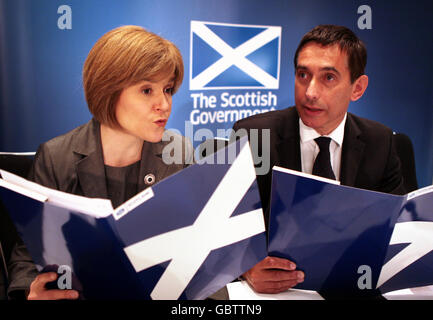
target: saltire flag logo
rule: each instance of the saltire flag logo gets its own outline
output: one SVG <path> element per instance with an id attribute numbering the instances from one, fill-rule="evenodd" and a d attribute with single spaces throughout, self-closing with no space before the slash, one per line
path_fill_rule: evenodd
<path id="1" fill-rule="evenodd" d="M 215 23 L 199 21 L 191 21 L 190 58 L 190 90 L 223 89 L 279 89 L 280 50 L 281 44 L 281 26 L 242 25 L 236 24 Z"/>
<path id="2" fill-rule="evenodd" d="M 267 255 L 265 229 L 263 215 L 252 157 L 247 139 L 242 139 L 215 153 L 225 152 L 230 148 L 236 148 L 235 152 L 227 152 L 237 155 L 232 164 L 213 165 L 209 164 L 197 164 L 185 169 L 152 187 L 154 196 L 138 207 L 141 212 L 132 211 L 116 221 L 116 228 L 125 245 L 124 251 L 137 274 L 152 299 L 204 299 L 248 270 Z"/>
<path id="3" fill-rule="evenodd" d="M 386 259 L 381 271 L 377 286 L 381 292 L 386 292 L 408 288 L 421 287 L 429 285 L 433 285 L 433 227 L 433 185 L 408 193 L 408 201 L 403 208 L 399 218 L 394 228 Z"/>

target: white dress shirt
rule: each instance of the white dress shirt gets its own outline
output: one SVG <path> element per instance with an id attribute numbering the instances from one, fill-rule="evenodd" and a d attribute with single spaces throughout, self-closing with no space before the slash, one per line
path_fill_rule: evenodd
<path id="1" fill-rule="evenodd" d="M 320 150 L 314 139 L 322 136 L 313 129 L 307 126 L 302 122 L 301 118 L 299 118 L 300 142 L 301 154 L 302 172 L 311 174 L 313 169 L 314 162 Z M 331 138 L 330 147 L 330 153 L 331 165 L 337 181 L 340 181 L 340 172 L 341 158 L 342 146 L 344 135 L 344 129 L 347 117 L 347 112 L 342 121 L 337 128 L 328 135 L 324 136 Z"/>

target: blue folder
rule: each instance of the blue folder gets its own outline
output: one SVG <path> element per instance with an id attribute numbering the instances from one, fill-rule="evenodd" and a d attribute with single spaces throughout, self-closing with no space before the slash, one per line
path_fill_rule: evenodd
<path id="1" fill-rule="evenodd" d="M 297 264 L 297 268 L 305 272 L 305 281 L 295 288 L 314 290 L 329 296 L 367 296 L 402 288 L 433 284 L 432 261 L 430 255 L 428 274 L 425 263 L 421 263 L 423 271 L 416 276 L 424 281 L 416 281 L 414 273 L 408 267 L 406 276 L 402 271 L 400 281 L 395 282 L 394 276 L 378 287 L 378 282 L 384 263 L 399 251 L 402 247 L 392 249 L 389 245 L 398 218 L 412 221 L 413 217 L 408 212 L 408 208 L 417 208 L 415 216 L 422 221 L 432 220 L 433 213 L 429 208 L 433 207 L 433 191 L 408 201 L 408 195 L 398 196 L 339 185 L 313 176 L 282 168 L 274 167 L 272 179 L 271 208 L 269 226 L 269 255 L 288 258 Z"/>
<path id="2" fill-rule="evenodd" d="M 53 264 L 70 266 L 83 287 L 83 296 L 88 299 L 164 299 L 174 287 L 178 289 L 185 286 L 178 294 L 168 295 L 169 299 L 204 299 L 249 269 L 266 256 L 266 237 L 261 205 L 251 154 L 245 138 L 212 155 L 208 158 L 221 157 L 222 153 L 235 154 L 237 159 L 233 163 L 215 164 L 210 160 L 193 165 L 147 189 L 130 200 L 130 206 L 121 206 L 106 218 L 95 218 L 79 212 L 73 212 L 60 206 L 38 201 L 0 186 L 0 196 L 35 262 L 40 267 Z M 143 254 L 138 244 L 145 244 L 163 236 L 175 234 L 166 247 L 158 247 L 154 255 L 169 253 L 164 260 L 142 269 L 137 266 L 141 260 L 152 260 L 155 256 Z M 248 224 L 234 232 L 233 228 L 244 221 L 251 222 L 254 228 L 249 229 Z M 219 206 L 205 206 L 221 196 L 225 199 Z M 202 250 L 207 242 L 213 241 L 214 245 L 208 252 Z M 195 258 L 195 270 L 183 256 Z M 186 239 L 178 237 L 179 231 L 185 230 Z M 151 295 L 160 281 L 159 294 Z M 179 244 L 176 239 L 184 244 L 180 250 L 173 251 Z M 243 190 L 235 190 L 242 179 Z M 149 199 L 141 203 L 137 199 L 144 196 Z M 128 247 L 137 257 L 129 256 Z M 235 176 L 241 177 L 236 181 L 232 181 Z M 220 230 L 219 225 L 227 226 Z M 199 228 L 191 228 L 197 224 Z M 207 231 L 203 233 L 200 228 Z"/>
<path id="3" fill-rule="evenodd" d="M 421 287 L 429 285 L 433 285 L 433 185 L 413 192 L 405 196 L 405 201 L 403 205 L 397 222 L 394 228 L 394 230 L 381 273 L 382 280 L 379 284 L 379 290 L 382 292 L 387 292 L 407 288 Z"/>

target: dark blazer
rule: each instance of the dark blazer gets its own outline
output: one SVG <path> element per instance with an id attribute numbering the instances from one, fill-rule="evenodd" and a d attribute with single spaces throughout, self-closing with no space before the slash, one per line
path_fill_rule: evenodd
<path id="1" fill-rule="evenodd" d="M 63 135 L 57 137 L 43 144 L 38 148 L 28 179 L 50 188 L 82 196 L 98 198 L 107 198 L 107 192 L 100 134 L 100 126 L 98 121 L 93 119 L 87 123 Z M 163 134 L 170 137 L 170 141 L 162 141 L 158 143 L 152 143 L 144 142 L 142 152 L 139 175 L 139 192 L 147 187 L 143 178 L 148 174 L 153 174 L 155 178 L 153 184 L 193 163 L 194 150 L 189 140 L 180 135 L 167 131 Z M 0 300 L 7 293 L 11 296 L 11 291 L 21 293 L 24 299 L 24 289 L 25 291 L 38 273 L 25 247 L 22 242 L 15 246 L 10 256 L 5 258 L 6 268 L 9 272 L 8 276 L 4 271 L 0 276 Z M 176 159 L 170 156 L 174 150 L 183 154 Z M 173 159 L 175 163 L 164 163 L 165 158 Z M 10 280 L 8 291 L 6 291 L 8 278 Z M 0 271 L 2 271 L 2 264 L 0 259 Z"/>
<path id="2" fill-rule="evenodd" d="M 39 147 L 29 174 L 29 179 L 47 187 L 78 195 L 95 198 L 107 198 L 107 192 L 99 122 L 93 119 L 87 123 L 65 134 L 52 139 Z M 140 191 L 147 187 L 144 181 L 144 177 L 149 174 L 153 174 L 156 178 L 153 183 L 157 182 L 191 164 L 193 160 L 193 148 L 190 141 L 179 135 L 171 133 L 171 140 L 157 143 L 144 142 L 142 152 L 138 182 Z M 176 163 L 168 164 L 164 163 L 163 159 L 172 149 L 183 150 L 181 158 Z M 167 130 L 165 134 L 170 134 Z"/>
<path id="3" fill-rule="evenodd" d="M 18 234 L 12 221 L 6 211 L 6 209 L 0 201 L 0 300 L 11 299 L 25 299 L 25 291 L 29 289 L 31 283 L 37 275 L 37 270 L 31 258 Z"/>
<path id="4" fill-rule="evenodd" d="M 392 130 L 377 122 L 362 118 L 348 113 L 345 128 L 341 159 L 340 180 L 342 185 L 395 194 L 405 194 L 400 166 L 400 161 L 396 153 L 392 137 Z M 271 186 L 272 167 L 275 165 L 295 170 L 302 171 L 301 159 L 299 125 L 299 117 L 295 106 L 290 108 L 260 114 L 237 121 L 233 127 L 235 131 L 244 128 L 249 132 L 253 129 L 270 129 L 270 171 L 265 175 L 257 176 L 260 194 L 265 214 L 265 221 L 268 222 L 268 216 Z M 261 155 L 261 146 L 259 142 L 258 149 Z M 258 141 L 262 141 L 260 130 Z"/>

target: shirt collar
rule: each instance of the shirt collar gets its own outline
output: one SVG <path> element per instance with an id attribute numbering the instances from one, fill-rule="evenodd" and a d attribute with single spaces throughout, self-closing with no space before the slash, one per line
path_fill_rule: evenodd
<path id="1" fill-rule="evenodd" d="M 307 126 L 303 123 L 301 118 L 299 118 L 299 122 L 300 138 L 302 143 L 305 143 L 315 139 L 316 138 L 321 136 L 316 130 Z M 346 113 L 343 119 L 336 129 L 335 129 L 329 134 L 324 136 L 332 138 L 331 139 L 334 141 L 340 146 L 341 146 L 343 141 L 344 135 L 344 130 L 347 117 L 347 113 Z"/>

